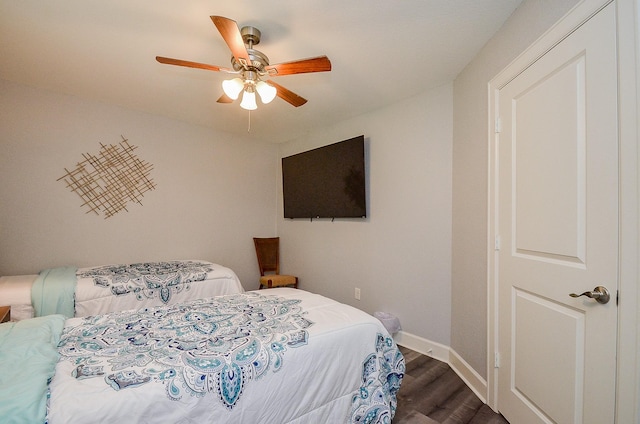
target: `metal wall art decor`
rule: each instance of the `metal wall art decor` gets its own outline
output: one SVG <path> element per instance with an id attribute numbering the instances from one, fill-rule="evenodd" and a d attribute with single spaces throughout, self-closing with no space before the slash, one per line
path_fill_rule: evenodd
<path id="1" fill-rule="evenodd" d="M 131 202 L 142 204 L 141 199 L 145 192 L 155 189 L 156 185 L 150 177 L 150 172 L 153 166 L 137 157 L 133 151 L 138 148 L 129 144 L 127 139 L 122 136 L 122 141 L 116 145 L 105 145 L 100 143 L 101 147 L 100 152 L 96 155 L 82 153 L 84 160 L 78 163 L 72 171 L 65 168 L 66 174 L 57 180 L 63 180 L 72 191 L 78 194 L 83 201 L 82 207 L 86 206 L 88 209 L 87 213 L 92 212 L 98 215 L 102 213 L 106 219 L 123 210 L 127 211 L 127 204 Z"/>

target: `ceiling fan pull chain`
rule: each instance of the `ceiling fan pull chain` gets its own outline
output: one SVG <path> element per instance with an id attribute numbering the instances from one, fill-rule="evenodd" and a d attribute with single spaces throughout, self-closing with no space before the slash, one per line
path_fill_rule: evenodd
<path id="1" fill-rule="evenodd" d="M 251 126 L 251 112 L 250 110 L 248 111 L 249 115 L 248 124 L 248 128 L 247 132 L 250 132 Z"/>

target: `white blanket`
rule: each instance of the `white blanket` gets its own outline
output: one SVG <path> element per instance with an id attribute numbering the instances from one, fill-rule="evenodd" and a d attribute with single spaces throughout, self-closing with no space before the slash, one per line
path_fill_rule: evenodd
<path id="1" fill-rule="evenodd" d="M 146 311 L 113 313 L 100 317 L 68 319 L 59 347 L 62 356 L 51 384 L 49 424 L 106 422 L 155 423 L 321 423 L 391 422 L 396 406 L 396 393 L 404 374 L 404 359 L 380 321 L 359 310 L 318 295 L 290 288 L 277 288 L 151 309 Z"/>
<path id="2" fill-rule="evenodd" d="M 152 262 L 122 265 L 109 265 L 78 269 L 75 293 L 75 316 L 88 316 L 123 310 L 141 308 L 196 299 L 244 292 L 243 286 L 233 270 L 218 264 L 202 261 L 173 261 L 169 262 Z M 17 321 L 34 317 L 34 309 L 32 305 L 32 287 L 39 275 L 4 276 L 0 277 L 0 306 L 11 305 L 11 321 Z M 201 264 L 182 267 L 170 266 L 177 263 L 186 264 Z M 162 269 L 158 264 L 164 264 Z"/>
<path id="3" fill-rule="evenodd" d="M 148 262 L 122 265 L 110 265 L 77 269 L 77 285 L 75 291 L 75 317 L 81 317 L 131 309 L 141 309 L 146 307 L 177 303 L 190 300 L 229 294 L 242 293 L 244 290 L 235 272 L 229 268 L 209 262 L 188 260 L 183 261 Z"/>

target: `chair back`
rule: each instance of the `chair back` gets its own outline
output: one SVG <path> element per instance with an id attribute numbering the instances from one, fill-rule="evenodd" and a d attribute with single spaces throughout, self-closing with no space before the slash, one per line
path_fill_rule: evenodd
<path id="1" fill-rule="evenodd" d="M 273 237 L 271 238 L 253 238 L 261 276 L 264 276 L 268 272 L 272 272 L 279 275 L 279 237 Z"/>

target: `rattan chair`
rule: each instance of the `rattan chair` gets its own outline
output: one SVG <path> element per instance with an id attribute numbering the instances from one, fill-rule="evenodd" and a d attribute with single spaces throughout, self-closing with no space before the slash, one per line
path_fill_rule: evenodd
<path id="1" fill-rule="evenodd" d="M 270 238 L 253 238 L 261 277 L 259 289 L 268 288 L 290 286 L 297 288 L 298 280 L 296 276 L 279 274 L 279 237 L 274 237 Z"/>

